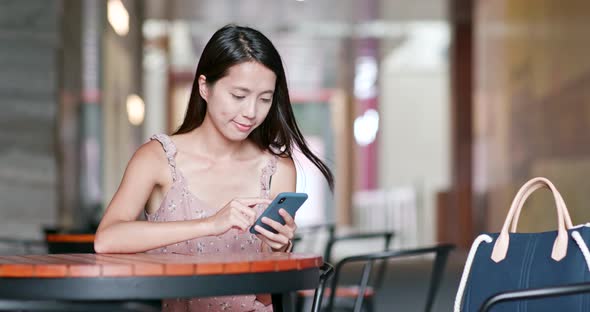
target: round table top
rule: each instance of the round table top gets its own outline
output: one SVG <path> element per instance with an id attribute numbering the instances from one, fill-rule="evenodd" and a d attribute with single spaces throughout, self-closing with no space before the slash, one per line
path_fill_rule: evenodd
<path id="1" fill-rule="evenodd" d="M 280 294 L 303 289 L 317 288 L 322 260 L 320 256 L 305 254 L 283 253 L 186 255 L 176 254 L 143 254 L 64 254 L 0 256 L 0 299 L 15 300 L 111 300 L 179 298 L 186 298 L 265 293 Z"/>
<path id="2" fill-rule="evenodd" d="M 295 270 L 301 270 L 320 267 L 322 263 L 322 258 L 316 255 L 287 253 L 228 254 L 193 255 L 171 254 L 152 254 L 141 253 L 137 254 L 58 254 L 36 255 L 0 256 L 0 278 L 54 278 L 87 277 L 122 277 L 145 276 L 175 276 L 239 274 L 265 272 L 275 272 Z"/>

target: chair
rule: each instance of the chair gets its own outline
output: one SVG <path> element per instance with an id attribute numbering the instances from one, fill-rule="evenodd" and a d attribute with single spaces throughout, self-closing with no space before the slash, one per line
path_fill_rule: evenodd
<path id="1" fill-rule="evenodd" d="M 590 293 L 590 283 L 582 283 L 578 284 L 574 284 L 557 286 L 540 288 L 527 289 L 505 292 L 494 295 L 487 299 L 482 305 L 479 312 L 488 312 L 496 305 L 503 302 L 519 300 L 534 299 L 552 297 L 571 295 L 586 293 Z M 559 310 L 558 306 L 555 310 Z"/>
<path id="2" fill-rule="evenodd" d="M 302 242 L 311 240 L 313 243 L 312 249 L 310 246 L 304 246 L 305 248 L 304 252 L 311 252 L 316 250 L 316 247 L 318 247 L 322 240 L 320 238 L 323 233 L 328 233 L 327 242 L 333 239 L 335 235 L 335 224 L 331 223 L 326 223 L 324 224 L 319 224 L 308 226 L 298 228 L 295 236 L 292 241 L 294 249 L 296 245 L 298 248 Z M 324 251 L 325 254 L 325 247 L 323 247 Z M 328 260 L 324 258 L 325 262 Z"/>
<path id="3" fill-rule="evenodd" d="M 94 228 L 78 229 L 64 229 L 49 227 L 43 228 L 48 253 L 54 254 L 69 253 L 94 253 Z"/>
<path id="4" fill-rule="evenodd" d="M 332 263 L 333 251 L 338 243 L 362 240 L 370 240 L 382 238 L 384 242 L 382 251 L 387 251 L 393 236 L 393 232 L 362 232 L 342 234 L 336 234 L 335 224 L 327 223 L 303 228 L 297 231 L 299 236 L 295 241 L 296 244 L 301 241 L 301 237 L 311 237 L 315 238 L 312 242 L 317 243 L 322 232 L 327 232 L 328 236 L 327 242 L 323 252 L 323 257 L 325 262 Z M 337 289 L 335 296 L 344 300 L 356 298 L 359 290 L 357 286 L 348 287 L 342 286 Z M 303 311 L 306 301 L 314 295 L 313 290 L 306 290 L 297 292 L 296 311 Z M 364 293 L 368 301 L 371 301 L 374 294 L 374 289 L 380 287 L 382 281 L 378 280 L 372 287 Z M 384 275 L 385 266 L 380 266 L 380 275 Z M 326 295 L 331 295 L 331 288 L 326 290 Z"/>
<path id="5" fill-rule="evenodd" d="M 334 247 L 337 243 L 347 241 L 364 240 L 368 240 L 378 238 L 384 238 L 384 244 L 383 251 L 388 251 L 390 243 L 395 233 L 388 231 L 381 231 L 379 232 L 365 232 L 353 233 L 341 235 L 333 235 L 328 241 L 324 252 L 324 256 L 325 261 L 330 262 L 332 261 L 332 256 Z"/>
<path id="6" fill-rule="evenodd" d="M 431 275 L 431 279 L 427 295 L 425 307 L 425 311 L 431 311 L 433 306 L 435 297 L 439 287 L 449 253 L 455 246 L 446 244 L 426 248 L 379 252 L 349 257 L 342 260 L 336 265 L 334 276 L 332 280 L 330 289 L 335 291 L 329 291 L 329 299 L 325 311 L 333 311 L 335 307 L 335 301 L 338 291 L 338 284 L 343 267 L 348 264 L 353 263 L 363 263 L 363 269 L 359 283 L 357 287 L 356 298 L 352 304 L 352 308 L 348 307 L 351 311 L 359 312 L 363 307 L 370 312 L 373 308 L 373 304 L 372 300 L 365 302 L 374 296 L 367 296 L 371 274 L 375 266 L 375 262 L 381 261 L 381 268 L 385 268 L 388 260 L 399 258 L 431 254 L 435 254 L 434 265 Z M 381 283 L 384 275 L 384 269 L 379 269 L 377 277 L 377 283 Z"/>
<path id="7" fill-rule="evenodd" d="M 320 269 L 322 272 L 320 275 L 320 280 L 319 284 L 314 293 L 313 303 L 311 311 L 314 312 L 319 312 L 321 307 L 321 303 L 323 302 L 323 296 L 325 288 L 325 284 L 328 279 L 330 279 L 334 272 L 334 268 L 330 263 L 324 262 Z"/>
<path id="8" fill-rule="evenodd" d="M 366 232 L 357 232 L 342 234 L 337 234 L 335 224 L 331 223 L 327 223 L 298 228 L 296 237 L 293 240 L 294 248 L 302 241 L 304 237 L 314 237 L 314 243 L 318 243 L 320 241 L 318 238 L 322 232 L 327 232 L 328 235 L 326 245 L 323 249 L 323 258 L 325 262 L 332 263 L 332 255 L 334 250 L 334 246 L 339 242 L 361 240 L 367 240 L 379 238 L 384 238 L 384 246 L 383 251 L 388 250 L 391 241 L 394 235 L 394 233 L 390 231 Z"/>

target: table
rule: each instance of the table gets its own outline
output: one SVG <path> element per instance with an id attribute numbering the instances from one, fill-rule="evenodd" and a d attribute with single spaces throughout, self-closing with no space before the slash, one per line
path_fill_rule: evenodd
<path id="1" fill-rule="evenodd" d="M 88 233 L 58 233 L 60 232 L 52 233 L 48 232 L 45 236 L 45 241 L 47 245 L 48 254 L 49 253 L 53 254 L 58 253 L 94 253 L 94 243 L 95 235 Z"/>
<path id="2" fill-rule="evenodd" d="M 287 303 L 286 296 L 293 291 L 316 288 L 319 282 L 319 268 L 323 262 L 321 256 L 293 253 L 261 253 L 252 255 L 236 254 L 191 255 L 169 254 L 62 254 L 7 256 L 0 256 L 0 300 L 65 301 L 98 301 L 157 300 L 167 298 L 184 298 L 265 293 L 272 293 L 274 310 L 279 311 L 291 310 L 292 306 Z"/>
<path id="3" fill-rule="evenodd" d="M 54 233 L 46 234 L 46 241 L 54 243 L 94 243 L 95 238 L 95 234 L 70 234 Z"/>

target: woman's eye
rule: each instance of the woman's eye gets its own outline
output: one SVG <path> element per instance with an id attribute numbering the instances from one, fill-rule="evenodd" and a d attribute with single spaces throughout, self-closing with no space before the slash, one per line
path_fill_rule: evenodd
<path id="1" fill-rule="evenodd" d="M 261 101 L 265 103 L 271 103 L 272 101 L 272 99 L 270 98 L 261 98 Z"/>
<path id="2" fill-rule="evenodd" d="M 239 100 L 241 100 L 245 98 L 245 96 L 243 96 L 232 94 L 233 98 Z"/>

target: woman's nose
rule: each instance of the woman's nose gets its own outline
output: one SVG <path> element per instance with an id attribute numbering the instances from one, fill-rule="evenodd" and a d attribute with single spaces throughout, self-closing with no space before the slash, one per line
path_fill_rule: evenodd
<path id="1" fill-rule="evenodd" d="M 242 115 L 246 118 L 253 119 L 256 115 L 256 104 L 254 100 L 250 101 L 248 101 L 242 111 Z"/>

